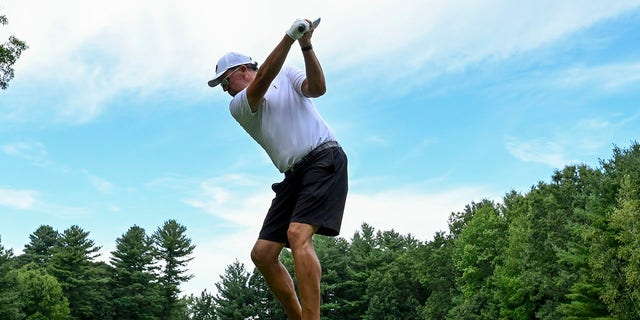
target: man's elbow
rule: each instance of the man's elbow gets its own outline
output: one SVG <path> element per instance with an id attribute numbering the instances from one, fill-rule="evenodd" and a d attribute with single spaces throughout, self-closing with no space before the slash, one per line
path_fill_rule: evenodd
<path id="1" fill-rule="evenodd" d="M 321 96 L 325 94 L 326 92 L 326 86 L 318 86 L 316 87 L 309 87 L 309 88 L 305 94 L 305 96 L 312 98 L 316 98 Z"/>
<path id="2" fill-rule="evenodd" d="M 323 96 L 326 92 L 326 87 L 322 87 L 317 90 L 315 95 L 313 96 L 317 98 L 318 97 Z"/>

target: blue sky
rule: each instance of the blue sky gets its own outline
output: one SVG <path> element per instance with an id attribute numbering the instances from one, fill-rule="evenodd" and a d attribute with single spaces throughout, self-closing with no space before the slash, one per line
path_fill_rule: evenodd
<path id="1" fill-rule="evenodd" d="M 190 267 L 196 277 L 183 287 L 187 293 L 211 290 L 226 266 L 237 259 L 250 266 L 248 255 L 272 196 L 270 185 L 282 178 L 265 154 L 235 122 L 228 112 L 229 95 L 206 86 L 218 57 L 229 51 L 245 52 L 261 63 L 296 17 L 323 18 L 312 42 L 327 77 L 328 93 L 314 102 L 349 155 L 350 189 L 342 235 L 349 239 L 364 221 L 383 231 L 391 229 L 428 241 L 436 231 L 447 230 L 448 215 L 484 198 L 498 200 L 510 190 L 525 192 L 539 181 L 548 181 L 554 170 L 581 162 L 597 168 L 599 159 L 610 159 L 613 146 L 625 147 L 639 138 L 640 116 L 640 1 L 415 1 L 401 4 L 396 1 L 249 2 L 179 1 L 114 1 L 110 2 L 64 1 L 45 3 L 30 0 L 0 1 L 0 12 L 9 18 L 9 25 L 0 28 L 0 42 L 13 33 L 30 45 L 16 65 L 16 77 L 0 95 L 0 234 L 3 245 L 19 253 L 36 227 L 46 223 L 61 231 L 74 224 L 84 228 L 102 249 L 102 259 L 108 259 L 116 239 L 135 224 L 151 233 L 169 218 L 185 225 L 197 249 Z M 286 63 L 303 67 L 297 44 Z"/>

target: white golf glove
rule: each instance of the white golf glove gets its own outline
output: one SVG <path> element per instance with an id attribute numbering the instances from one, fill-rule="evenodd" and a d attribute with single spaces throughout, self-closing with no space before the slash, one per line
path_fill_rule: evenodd
<path id="1" fill-rule="evenodd" d="M 286 31 L 287 35 L 293 39 L 293 40 L 297 40 L 310 30 L 310 26 L 308 22 L 308 21 L 301 19 L 296 19 L 290 29 Z"/>

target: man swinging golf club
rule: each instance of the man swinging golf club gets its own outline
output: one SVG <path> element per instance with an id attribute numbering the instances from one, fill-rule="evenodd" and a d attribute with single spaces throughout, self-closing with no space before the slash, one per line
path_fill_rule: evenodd
<path id="1" fill-rule="evenodd" d="M 231 52 L 221 57 L 216 66 L 215 77 L 207 83 L 212 87 L 220 84 L 223 90 L 233 97 L 229 107 L 232 115 L 250 136 L 264 149 L 280 172 L 284 173 L 283 181 L 272 185 L 275 196 L 267 213 L 257 240 L 251 252 L 251 258 L 273 293 L 283 306 L 290 319 L 320 320 L 320 293 L 321 265 L 316 255 L 312 240 L 314 234 L 335 236 L 339 234 L 348 189 L 347 158 L 331 130 L 321 117 L 311 100 L 324 94 L 326 90 L 324 74 L 311 44 L 312 35 L 320 20 L 312 21 L 297 19 L 260 67 L 248 56 L 239 53 Z M 296 39 L 300 45 L 305 65 L 304 71 L 283 64 Z M 297 297 L 292 277 L 278 258 L 281 251 L 285 246 L 291 249 L 300 301 Z"/>

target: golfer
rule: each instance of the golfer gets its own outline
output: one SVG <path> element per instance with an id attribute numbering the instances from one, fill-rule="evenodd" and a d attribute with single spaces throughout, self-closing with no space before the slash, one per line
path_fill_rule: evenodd
<path id="1" fill-rule="evenodd" d="M 326 90 L 325 78 L 320 64 L 314 52 L 311 41 L 314 27 L 310 21 L 297 19 L 260 67 L 248 56 L 233 52 L 225 54 L 217 63 L 214 78 L 207 83 L 213 88 L 220 84 L 223 90 L 233 97 L 230 103 L 230 112 L 240 125 L 266 152 L 280 172 L 284 173 L 283 181 L 272 185 L 275 196 L 267 213 L 257 240 L 251 252 L 251 258 L 273 293 L 283 306 L 290 319 L 320 319 L 320 291 L 321 267 L 311 239 L 314 234 L 337 236 L 340 230 L 348 187 L 347 168 L 347 158 L 331 130 L 319 114 L 310 98 L 322 96 Z M 304 71 L 283 64 L 296 39 L 300 45 L 305 65 Z M 285 247 L 291 248 L 300 300 L 297 296 L 292 278 L 278 258 L 281 251 Z"/>

